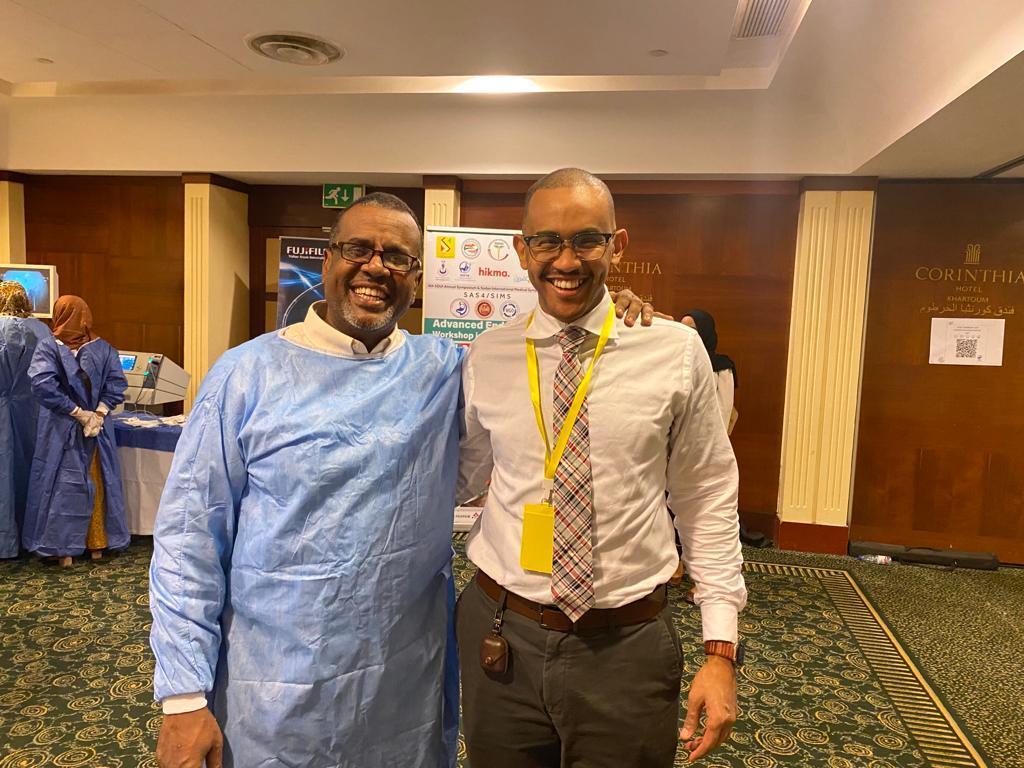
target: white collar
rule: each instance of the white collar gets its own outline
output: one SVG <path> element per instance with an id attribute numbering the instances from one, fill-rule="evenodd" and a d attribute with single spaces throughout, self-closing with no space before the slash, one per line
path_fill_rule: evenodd
<path id="1" fill-rule="evenodd" d="M 606 287 L 603 298 L 590 312 L 570 323 L 565 323 L 549 315 L 538 305 L 533 314 L 533 319 L 523 330 L 524 337 L 538 340 L 551 338 L 564 328 L 570 325 L 583 328 L 595 336 L 599 336 L 606 318 L 611 299 Z M 609 339 L 618 339 L 618 323 L 613 323 Z"/>
<path id="2" fill-rule="evenodd" d="M 361 358 L 381 358 L 398 350 L 405 342 L 405 334 L 396 326 L 389 335 L 380 341 L 373 350 L 368 350 L 363 342 L 348 335 L 335 328 L 325 321 L 320 313 L 326 311 L 326 301 L 319 301 L 310 306 L 303 322 L 286 327 L 279 332 L 281 337 L 299 346 L 319 352 L 342 357 Z"/>

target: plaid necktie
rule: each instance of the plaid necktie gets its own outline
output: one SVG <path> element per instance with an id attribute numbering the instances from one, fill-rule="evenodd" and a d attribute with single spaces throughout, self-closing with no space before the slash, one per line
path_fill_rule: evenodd
<path id="1" fill-rule="evenodd" d="M 552 595 L 554 603 L 575 622 L 594 604 L 592 540 L 592 482 L 587 401 L 584 400 L 560 463 L 556 470 L 553 488 L 553 502 L 555 515 L 552 578 Z M 554 379 L 554 406 L 553 435 L 559 435 L 584 372 L 579 356 L 579 348 L 589 335 L 585 329 L 569 326 L 560 331 L 557 338 L 563 354 Z"/>

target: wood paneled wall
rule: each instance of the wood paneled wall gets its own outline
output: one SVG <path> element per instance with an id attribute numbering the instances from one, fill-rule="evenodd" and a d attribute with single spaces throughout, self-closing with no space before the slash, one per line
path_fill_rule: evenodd
<path id="1" fill-rule="evenodd" d="M 1024 564 L 1024 183 L 881 183 L 878 189 L 851 537 L 897 544 L 996 552 L 1002 561 Z M 993 318 L 1002 307 L 1016 310 L 1006 318 L 1003 367 L 967 367 L 928 364 L 931 317 L 964 317 L 963 306 L 990 306 Z M 979 264 L 965 264 L 967 244 L 981 245 Z M 930 281 L 920 267 L 937 268 Z M 1001 272 L 997 282 L 986 271 Z M 964 302 L 964 296 L 986 301 Z"/>
<path id="2" fill-rule="evenodd" d="M 616 202 L 617 224 L 630 232 L 630 247 L 618 272 L 610 275 L 611 288 L 629 286 L 635 292 L 652 299 L 656 307 L 677 317 L 686 309 L 706 309 L 715 317 L 719 335 L 719 351 L 736 360 L 740 385 L 735 403 L 740 416 L 732 437 L 740 468 L 740 510 L 746 524 L 771 532 L 777 507 L 792 284 L 799 209 L 799 189 L 797 183 L 705 182 L 621 182 L 610 183 Z M 522 199 L 529 182 L 465 181 L 460 205 L 462 226 L 518 229 L 521 225 Z"/>
<path id="3" fill-rule="evenodd" d="M 54 264 L 58 269 L 60 293 L 80 295 L 92 308 L 97 333 L 117 348 L 164 353 L 180 365 L 183 361 L 184 287 L 184 197 L 179 177 L 28 176 L 24 183 L 27 254 L 29 263 Z"/>
<path id="4" fill-rule="evenodd" d="M 249 191 L 250 257 L 250 334 L 253 338 L 263 333 L 273 325 L 273 319 L 268 323 L 277 301 L 276 286 L 267 282 L 267 240 L 271 238 L 290 237 L 327 237 L 322 228 L 332 226 L 339 211 L 322 208 L 322 188 L 317 186 L 261 185 L 251 187 Z M 387 188 L 367 187 L 367 192 L 387 192 L 398 196 L 410 206 L 422 223 L 424 208 L 424 190 L 416 188 Z"/>

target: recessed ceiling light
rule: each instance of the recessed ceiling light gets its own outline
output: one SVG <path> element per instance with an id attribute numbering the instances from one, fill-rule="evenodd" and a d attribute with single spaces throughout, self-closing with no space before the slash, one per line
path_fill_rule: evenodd
<path id="1" fill-rule="evenodd" d="M 261 56 L 283 63 L 307 66 L 324 65 L 344 57 L 344 51 L 332 42 L 302 33 L 271 33 L 254 36 L 247 39 L 248 47 Z"/>
<path id="2" fill-rule="evenodd" d="M 51 58 L 40 57 L 35 59 L 36 62 L 42 64 L 52 64 L 55 62 Z"/>
<path id="3" fill-rule="evenodd" d="M 463 93 L 488 93 L 492 94 L 509 93 L 519 93 L 538 92 L 542 90 L 540 86 L 528 78 L 515 76 L 482 76 L 470 78 L 455 86 L 454 92 Z"/>
<path id="4" fill-rule="evenodd" d="M 669 51 L 662 49 L 653 49 L 648 51 L 648 54 L 653 57 L 663 57 L 668 55 Z"/>

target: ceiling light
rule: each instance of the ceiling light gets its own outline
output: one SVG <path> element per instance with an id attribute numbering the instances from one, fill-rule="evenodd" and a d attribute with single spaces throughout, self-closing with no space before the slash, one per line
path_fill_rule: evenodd
<path id="1" fill-rule="evenodd" d="M 461 93 L 488 93 L 492 94 L 509 93 L 519 93 L 538 92 L 542 90 L 540 86 L 528 78 L 515 76 L 482 76 L 468 79 L 454 87 L 454 92 Z"/>
<path id="2" fill-rule="evenodd" d="M 330 41 L 300 33 L 273 33 L 254 36 L 247 39 L 248 47 L 260 55 L 282 63 L 309 66 L 324 65 L 344 57 L 344 51 Z"/>
<path id="3" fill-rule="evenodd" d="M 664 49 L 653 49 L 647 52 L 649 55 L 656 58 L 661 57 L 667 56 L 669 52 Z"/>

